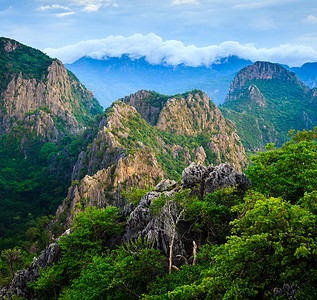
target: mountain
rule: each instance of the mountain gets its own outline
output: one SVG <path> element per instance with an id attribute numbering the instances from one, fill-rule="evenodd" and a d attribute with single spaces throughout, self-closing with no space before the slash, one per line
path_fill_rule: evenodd
<path id="1" fill-rule="evenodd" d="M 173 96 L 167 96 L 149 91 L 142 90 L 134 94 L 123 98 L 117 101 L 100 116 L 96 120 L 95 124 L 90 127 L 87 134 L 93 136 L 93 141 L 79 154 L 78 159 L 74 166 L 72 177 L 73 183 L 64 202 L 57 210 L 58 222 L 65 228 L 69 227 L 73 215 L 88 205 L 92 206 L 103 207 L 110 204 L 122 208 L 126 203 L 124 196 L 124 191 L 128 191 L 133 187 L 145 188 L 154 186 L 163 178 L 180 180 L 183 169 L 194 161 L 203 164 L 218 164 L 222 162 L 230 162 L 236 170 L 241 172 L 248 162 L 245 152 L 233 123 L 224 118 L 219 110 L 206 94 L 198 90 Z M 54 228 L 61 228 L 56 224 Z"/>
<path id="2" fill-rule="evenodd" d="M 50 58 L 38 50 L 29 47 L 21 44 L 13 40 L 2 38 L 0 40 L 0 89 L 1 99 L 0 108 L 1 112 L 0 117 L 0 134 L 8 134 L 18 123 L 24 126 L 31 121 L 35 119 L 35 123 L 31 128 L 37 130 L 37 135 L 43 135 L 48 141 L 55 140 L 62 133 L 78 133 L 86 125 L 90 118 L 103 111 L 92 93 L 82 86 L 78 80 L 71 72 L 67 71 L 61 62 Z"/>
<path id="3" fill-rule="evenodd" d="M 71 70 L 89 89 L 93 91 L 98 99 L 104 107 L 108 107 L 113 101 L 142 89 L 150 90 L 154 90 L 160 93 L 171 95 L 194 89 L 199 89 L 205 91 L 208 96 L 212 98 L 215 104 L 222 103 L 224 100 L 234 75 L 242 68 L 253 63 L 250 61 L 233 56 L 223 58 L 217 63 L 213 64 L 209 67 L 190 67 L 183 65 L 174 66 L 164 65 L 153 65 L 147 62 L 145 58 L 133 59 L 125 55 L 119 58 L 109 58 L 104 60 L 100 60 L 84 57 L 71 64 L 66 64 L 67 69 Z"/>
<path id="4" fill-rule="evenodd" d="M 102 112 L 102 108 L 91 92 L 86 89 L 71 72 L 66 70 L 65 66 L 58 60 L 52 59 L 40 51 L 27 46 L 8 38 L 0 38 L 0 183 L 0 203 L 1 207 L 0 220 L 1 243 L 0 248 L 14 244 L 12 237 L 17 234 L 16 239 L 26 240 L 22 233 L 26 228 L 26 223 L 35 223 L 37 217 L 51 213 L 55 210 L 58 203 L 64 198 L 70 183 L 70 177 L 73 159 L 77 157 L 78 145 L 71 146 L 71 142 L 81 133 L 95 115 Z"/>
<path id="5" fill-rule="evenodd" d="M 311 89 L 300 81 L 298 77 L 292 72 L 279 65 L 267 62 L 257 62 L 241 70 L 235 77 L 231 85 L 225 102 L 221 107 L 224 116 L 235 122 L 239 134 L 246 148 L 253 150 L 263 148 L 268 143 L 276 143 L 279 147 L 288 140 L 288 131 L 292 129 L 296 130 L 311 129 L 317 124 L 317 117 L 316 110 L 317 106 L 316 89 Z"/>
<path id="6" fill-rule="evenodd" d="M 294 72 L 302 82 L 309 86 L 311 88 L 316 88 L 317 86 L 317 63 L 315 62 L 309 62 L 304 64 L 300 67 L 296 67 L 290 68 L 290 71 Z"/>

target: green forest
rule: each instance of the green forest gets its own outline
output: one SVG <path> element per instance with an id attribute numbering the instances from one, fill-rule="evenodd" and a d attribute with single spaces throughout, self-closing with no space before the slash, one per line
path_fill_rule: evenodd
<path id="1" fill-rule="evenodd" d="M 109 206 L 103 209 L 89 208 L 77 214 L 73 222 L 71 233 L 60 239 L 61 259 L 55 265 L 42 271 L 41 277 L 30 285 L 38 299 L 316 299 L 317 295 L 317 149 L 316 141 L 317 128 L 313 131 L 289 132 L 291 140 L 277 150 L 272 143 L 268 145 L 266 151 L 252 157 L 252 163 L 245 172 L 252 183 L 252 187 L 244 195 L 235 188 L 222 189 L 200 198 L 186 191 L 181 191 L 172 198 L 159 198 L 152 203 L 152 214 L 160 214 L 163 206 L 173 201 L 176 211 L 183 215 L 182 222 L 188 223 L 195 238 L 192 257 L 185 260 L 182 266 L 171 269 L 169 260 L 174 260 L 163 255 L 150 240 L 140 238 L 114 247 L 109 241 L 122 233 L 127 221 L 121 217 L 117 208 Z M 0 264 L 2 280 L 5 276 L 10 277 L 10 268 L 15 269 L 22 265 L 24 253 L 17 248 L 2 251 Z M 143 195 L 139 190 L 132 190 L 130 199 Z"/>

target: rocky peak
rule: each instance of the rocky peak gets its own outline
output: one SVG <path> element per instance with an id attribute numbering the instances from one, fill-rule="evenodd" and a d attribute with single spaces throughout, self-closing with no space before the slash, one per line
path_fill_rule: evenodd
<path id="1" fill-rule="evenodd" d="M 156 125 L 161 111 L 165 104 L 168 98 L 167 96 L 161 95 L 157 93 L 152 91 L 141 90 L 133 94 L 125 97 L 119 100 L 131 106 L 135 107 L 137 111 L 141 114 L 141 117 L 145 120 L 151 125 Z"/>
<path id="2" fill-rule="evenodd" d="M 3 40 L 4 44 L 4 50 L 9 53 L 16 50 L 18 48 L 20 48 L 19 43 L 16 42 L 16 41 L 8 39 L 2 38 L 0 39 Z"/>
<path id="3" fill-rule="evenodd" d="M 196 92 L 169 98 L 159 114 L 158 121 L 156 126 L 164 131 L 171 132 L 181 135 L 197 135 L 198 133 L 205 132 L 226 131 L 226 122 L 218 108 L 212 103 L 210 98 L 204 93 L 200 92 Z"/>
<path id="4" fill-rule="evenodd" d="M 246 83 L 250 81 L 261 80 L 279 80 L 291 82 L 301 85 L 303 88 L 308 89 L 298 78 L 294 73 L 289 71 L 280 65 L 268 62 L 259 61 L 246 67 L 239 71 L 232 82 L 230 86 L 229 93 L 227 94 L 226 101 L 231 101 L 234 97 L 234 93 L 236 93 L 245 87 Z"/>
<path id="5" fill-rule="evenodd" d="M 0 93 L 2 100 L 0 104 L 0 134 L 8 134 L 18 121 L 24 123 L 23 127 L 27 127 L 29 115 L 37 115 L 40 110 L 46 115 L 42 120 L 42 133 L 60 133 L 64 131 L 71 133 L 77 133 L 85 126 L 89 118 L 101 112 L 102 108 L 94 97 L 92 93 L 82 86 L 74 75 L 67 71 L 64 65 L 60 61 L 51 59 L 43 53 L 38 50 L 25 46 L 13 40 L 1 38 L 0 41 L 0 58 L 1 62 L 0 71 Z M 45 123 L 44 119 L 52 119 L 55 130 L 52 126 Z M 57 139 L 56 135 L 52 140 L 52 137 L 44 134 L 44 138 L 53 141 Z M 28 57 L 27 64 L 22 57 Z M 31 124 L 30 127 L 30 131 L 34 131 Z"/>

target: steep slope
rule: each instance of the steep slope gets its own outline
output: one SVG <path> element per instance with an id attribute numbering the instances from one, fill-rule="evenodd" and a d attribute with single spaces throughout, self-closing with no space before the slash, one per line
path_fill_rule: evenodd
<path id="1" fill-rule="evenodd" d="M 242 145 L 233 123 L 225 119 L 206 94 L 196 91 L 170 97 L 142 90 L 113 104 L 104 114 L 96 119 L 96 123 L 90 130 L 94 140 L 85 150 L 81 152 L 74 167 L 72 177 L 74 181 L 67 197 L 57 211 L 57 216 L 67 228 L 72 220 L 72 211 L 77 211 L 88 205 L 96 205 L 100 208 L 110 203 L 122 208 L 126 203 L 122 196 L 122 191 L 127 190 L 133 186 L 142 187 L 153 186 L 164 177 L 180 180 L 182 170 L 193 161 L 205 164 L 218 164 L 222 162 L 230 162 L 238 172 L 246 165 L 247 159 Z M 135 107 L 131 106 L 133 102 Z"/>
<path id="2" fill-rule="evenodd" d="M 23 45 L 15 41 L 1 37 L 0 42 L 0 93 L 1 97 L 0 108 L 0 134 L 6 134 L 10 132 L 12 128 L 16 126 L 18 121 L 27 123 L 36 119 L 34 129 L 41 135 L 50 140 L 55 140 L 62 131 L 70 133 L 74 133 L 79 132 L 82 127 L 86 125 L 89 119 L 98 113 L 103 112 L 97 100 L 93 98 L 93 94 L 80 84 L 76 77 L 65 69 L 64 65 L 60 61 L 51 59 L 39 51 Z"/>
<path id="3" fill-rule="evenodd" d="M 266 62 L 256 62 L 256 63 L 241 70 L 236 76 L 231 84 L 230 89 L 225 102 L 220 108 L 225 117 L 235 122 L 239 135 L 240 135 L 245 147 L 251 150 L 262 148 L 268 143 L 276 143 L 279 147 L 288 139 L 287 135 L 289 130 L 293 129 L 297 130 L 312 129 L 317 123 L 317 116 L 316 111 L 317 105 L 315 93 L 300 81 L 294 73 L 290 72 L 283 67 L 279 65 Z"/>
<path id="4" fill-rule="evenodd" d="M 76 158 L 80 149 L 76 149 L 76 145 L 70 145 L 77 135 L 83 131 L 93 116 L 102 112 L 102 108 L 91 92 L 86 89 L 71 72 L 67 71 L 62 63 L 56 59 L 52 59 L 40 51 L 29 47 L 10 39 L 0 37 L 0 203 L 1 207 L 0 216 L 0 248 L 18 244 L 25 241 L 25 236 L 20 234 L 31 225 L 37 223 L 36 218 L 44 214 L 52 213 L 67 193 L 67 188 L 70 183 L 72 160 Z"/>

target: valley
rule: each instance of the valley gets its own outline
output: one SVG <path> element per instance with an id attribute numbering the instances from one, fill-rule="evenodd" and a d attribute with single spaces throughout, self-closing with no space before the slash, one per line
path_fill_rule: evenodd
<path id="1" fill-rule="evenodd" d="M 100 61 L 85 57 L 66 67 L 62 62 L 12 39 L 0 38 L 0 269 L 0 299 L 7 299 L 137 299 L 288 299 L 290 293 L 300 299 L 313 299 L 316 295 L 316 265 L 317 121 L 317 97 L 315 64 L 306 64 L 298 69 L 267 62 L 253 62 L 232 56 L 208 67 L 152 65 L 142 58 L 134 60 L 127 56 Z"/>

